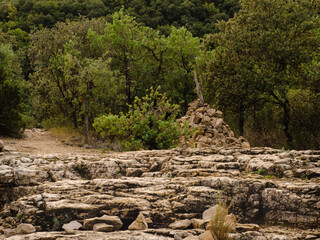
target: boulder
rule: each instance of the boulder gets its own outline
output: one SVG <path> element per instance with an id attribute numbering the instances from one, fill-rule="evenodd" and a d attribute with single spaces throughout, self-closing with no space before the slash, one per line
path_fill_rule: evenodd
<path id="1" fill-rule="evenodd" d="M 103 215 L 102 217 L 98 217 L 87 219 L 85 219 L 83 223 L 84 227 L 84 229 L 88 230 L 92 230 L 94 225 L 98 223 L 104 223 L 113 226 L 114 230 L 120 230 L 123 224 L 122 222 L 118 216 L 113 216 Z"/>
<path id="2" fill-rule="evenodd" d="M 148 229 L 148 225 L 146 219 L 142 213 L 139 213 L 139 214 L 135 221 L 130 224 L 128 228 L 130 230 L 144 230 Z"/>

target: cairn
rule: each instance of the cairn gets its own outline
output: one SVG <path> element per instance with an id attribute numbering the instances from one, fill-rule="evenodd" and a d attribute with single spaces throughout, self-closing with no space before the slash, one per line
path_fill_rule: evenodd
<path id="1" fill-rule="evenodd" d="M 222 117 L 223 113 L 220 111 L 212 108 L 207 104 L 202 105 L 200 101 L 196 100 L 190 104 L 187 112 L 185 116 L 177 120 L 180 124 L 181 127 L 183 127 L 187 124 L 190 129 L 196 129 L 191 138 L 187 139 L 185 137 L 181 139 L 182 145 L 184 148 L 191 147 L 201 148 L 224 147 L 250 148 L 250 144 L 248 142 L 244 137 L 236 138 L 234 133 L 231 129 L 230 126 L 225 123 Z"/>

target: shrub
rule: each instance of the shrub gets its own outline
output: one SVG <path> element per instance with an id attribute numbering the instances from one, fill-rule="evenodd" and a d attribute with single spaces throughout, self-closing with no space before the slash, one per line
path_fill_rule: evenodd
<path id="1" fill-rule="evenodd" d="M 178 105 L 170 103 L 165 94 L 160 93 L 159 88 L 155 90 L 151 88 L 149 92 L 145 97 L 141 98 L 136 97 L 132 105 L 129 106 L 129 110 L 127 114 L 111 115 L 113 114 L 106 115 L 96 118 L 93 125 L 97 132 L 110 143 L 113 142 L 117 142 L 121 144 L 122 150 L 138 150 L 142 148 L 147 149 L 165 149 L 174 147 L 178 144 L 179 139 L 183 132 L 175 121 L 180 109 Z"/>

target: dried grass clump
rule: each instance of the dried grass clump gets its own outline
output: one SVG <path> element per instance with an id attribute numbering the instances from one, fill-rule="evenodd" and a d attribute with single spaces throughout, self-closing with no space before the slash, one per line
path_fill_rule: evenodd
<path id="1" fill-rule="evenodd" d="M 232 201 L 228 207 L 226 203 L 226 202 L 221 203 L 220 201 L 219 204 L 214 215 L 213 216 L 210 222 L 210 230 L 212 235 L 215 240 L 229 240 L 231 239 L 228 234 L 235 230 L 236 221 L 234 214 L 228 215 L 228 211 L 232 204 Z"/>

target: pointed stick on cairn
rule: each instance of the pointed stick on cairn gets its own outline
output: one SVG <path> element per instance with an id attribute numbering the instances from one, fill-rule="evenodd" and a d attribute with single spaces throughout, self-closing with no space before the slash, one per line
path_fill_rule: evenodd
<path id="1" fill-rule="evenodd" d="M 194 78 L 196 86 L 197 93 L 201 106 L 204 106 L 204 101 L 203 96 L 201 90 L 201 89 L 197 76 L 197 71 L 195 67 L 194 74 Z"/>

